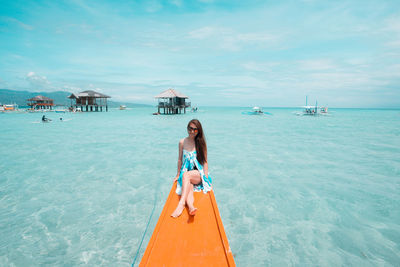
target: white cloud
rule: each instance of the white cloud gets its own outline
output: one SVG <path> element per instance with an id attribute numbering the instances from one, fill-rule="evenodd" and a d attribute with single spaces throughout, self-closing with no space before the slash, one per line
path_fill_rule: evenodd
<path id="1" fill-rule="evenodd" d="M 385 26 L 384 30 L 388 31 L 397 32 L 395 33 L 400 33 L 400 17 L 393 17 L 388 19 L 384 22 L 386 22 L 386 26 Z"/>
<path id="2" fill-rule="evenodd" d="M 351 58 L 353 59 L 348 59 L 344 61 L 345 63 L 356 66 L 368 66 L 368 60 L 367 60 L 363 58 Z"/>
<path id="3" fill-rule="evenodd" d="M 220 31 L 222 30 L 220 29 L 219 29 L 211 27 L 202 27 L 204 28 L 197 29 L 190 32 L 189 31 L 189 36 L 190 38 L 199 39 L 203 39 L 208 38 L 215 35 L 216 34 Z"/>
<path id="4" fill-rule="evenodd" d="M 320 59 L 316 60 L 308 60 L 298 61 L 298 63 L 300 67 L 301 70 L 325 70 L 334 69 L 338 67 L 330 60 Z"/>
<path id="5" fill-rule="evenodd" d="M 178 7 L 181 7 L 183 4 L 182 0 L 170 0 L 169 2 L 174 5 Z"/>
<path id="6" fill-rule="evenodd" d="M 388 42 L 385 44 L 385 45 L 389 47 L 400 48 L 400 40 L 396 40 Z"/>
<path id="7" fill-rule="evenodd" d="M 61 88 L 65 91 L 67 91 L 73 93 L 78 93 L 82 91 L 83 91 L 80 87 L 65 85 Z"/>
<path id="8" fill-rule="evenodd" d="M 153 0 L 151 1 L 146 1 L 145 4 L 146 2 L 146 6 L 145 8 L 147 12 L 152 13 L 156 12 L 162 9 L 163 7 L 163 6 L 159 1 Z"/>
<path id="9" fill-rule="evenodd" d="M 271 71 L 273 67 L 275 67 L 279 65 L 279 63 L 273 62 L 265 63 L 249 62 L 245 62 L 247 63 L 243 63 L 241 66 L 247 70 L 253 71 L 264 72 L 269 72 Z"/>
<path id="10" fill-rule="evenodd" d="M 229 28 L 217 27 L 213 27 L 207 26 L 192 31 L 188 33 L 188 37 L 194 39 L 204 40 L 211 43 L 214 43 L 221 48 L 233 51 L 237 51 L 241 49 L 244 45 L 252 45 L 263 46 L 275 43 L 279 38 L 278 36 L 263 32 L 255 32 L 241 33 Z"/>
<path id="11" fill-rule="evenodd" d="M 0 20 L 8 22 L 13 23 L 26 30 L 33 30 L 33 26 L 26 24 L 17 19 L 10 17 L 0 17 Z"/>
<path id="12" fill-rule="evenodd" d="M 276 36 L 266 33 L 247 33 L 243 34 L 237 34 L 236 38 L 238 41 L 249 42 L 264 42 L 271 41 L 276 39 Z"/>
<path id="13" fill-rule="evenodd" d="M 36 73 L 31 71 L 26 75 L 25 80 L 28 81 L 29 85 L 30 85 L 31 89 L 38 90 L 46 90 L 46 91 L 54 89 L 51 85 L 51 84 L 47 79 L 45 76 L 41 76 L 36 74 Z"/>

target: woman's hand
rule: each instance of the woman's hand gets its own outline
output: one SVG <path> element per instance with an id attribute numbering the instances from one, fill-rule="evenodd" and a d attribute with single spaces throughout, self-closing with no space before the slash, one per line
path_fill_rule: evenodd
<path id="1" fill-rule="evenodd" d="M 178 180 L 179 176 L 180 175 L 176 175 L 174 179 L 174 183 L 175 182 Z"/>

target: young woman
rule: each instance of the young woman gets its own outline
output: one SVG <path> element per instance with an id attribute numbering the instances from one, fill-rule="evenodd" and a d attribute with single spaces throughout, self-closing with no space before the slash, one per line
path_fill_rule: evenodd
<path id="1" fill-rule="evenodd" d="M 178 170 L 176 177 L 174 178 L 174 182 L 177 181 L 177 186 L 176 193 L 181 196 L 178 205 L 175 210 L 170 216 L 177 218 L 176 217 L 180 216 L 184 209 L 186 203 L 188 207 L 190 215 L 195 215 L 197 208 L 194 207 L 194 199 L 193 192 L 203 190 L 204 194 L 213 189 L 212 188 L 212 181 L 208 174 L 207 151 L 207 147 L 201 124 L 198 120 L 194 119 L 189 122 L 187 127 L 188 137 L 180 140 L 179 145 Z"/>

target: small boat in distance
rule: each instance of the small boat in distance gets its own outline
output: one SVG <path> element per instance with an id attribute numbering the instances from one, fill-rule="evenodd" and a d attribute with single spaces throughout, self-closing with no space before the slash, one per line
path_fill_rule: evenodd
<path id="1" fill-rule="evenodd" d="M 328 108 L 326 107 L 318 107 L 317 100 L 315 106 L 311 106 L 307 104 L 308 97 L 306 95 L 306 104 L 307 105 L 303 106 L 303 111 L 301 112 L 296 112 L 296 115 L 301 116 L 310 116 L 327 115 L 328 113 Z"/>
<path id="2" fill-rule="evenodd" d="M 124 105 L 120 105 L 119 109 L 121 110 L 125 110 L 126 108 L 126 106 Z"/>
<path id="3" fill-rule="evenodd" d="M 252 108 L 252 111 L 242 112 L 242 114 L 247 115 L 273 115 L 270 113 L 262 111 L 263 110 L 259 107 L 256 106 Z"/>
<path id="4" fill-rule="evenodd" d="M 302 113 L 298 113 L 298 115 L 300 115 L 315 116 L 319 115 L 318 108 L 318 106 L 305 106 L 303 107 L 304 109 Z"/>
<path id="5" fill-rule="evenodd" d="M 253 111 L 254 115 L 263 114 L 263 112 L 260 107 L 253 107 Z"/>
<path id="6" fill-rule="evenodd" d="M 328 114 L 328 107 L 321 107 L 320 109 L 320 113 L 323 114 Z"/>
<path id="7" fill-rule="evenodd" d="M 18 105 L 14 103 L 15 104 L 8 104 L 0 105 L 0 110 L 1 112 L 16 111 L 18 110 Z"/>

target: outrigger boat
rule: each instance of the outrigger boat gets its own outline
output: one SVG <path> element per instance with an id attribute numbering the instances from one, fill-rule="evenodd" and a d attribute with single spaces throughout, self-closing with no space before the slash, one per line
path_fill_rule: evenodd
<path id="1" fill-rule="evenodd" d="M 9 111 L 17 111 L 18 109 L 18 105 L 16 104 L 3 104 L 5 105 L 0 105 L 0 111 L 4 112 Z"/>
<path id="2" fill-rule="evenodd" d="M 297 112 L 296 115 L 303 116 L 314 116 L 323 115 L 327 115 L 328 108 L 326 107 L 318 107 L 317 100 L 315 106 L 313 106 L 307 105 L 307 96 L 306 97 L 306 105 L 304 106 L 303 107 L 303 112 Z"/>
<path id="3" fill-rule="evenodd" d="M 320 113 L 323 114 L 328 114 L 328 107 L 321 107 L 320 109 Z"/>
<path id="4" fill-rule="evenodd" d="M 261 111 L 263 110 L 259 107 L 256 106 L 252 108 L 252 111 L 242 112 L 242 114 L 247 115 L 266 115 L 264 114 L 273 115 L 267 112 Z"/>
<path id="5" fill-rule="evenodd" d="M 195 216 L 190 216 L 186 208 L 178 218 L 174 218 L 170 216 L 176 207 L 179 201 L 179 196 L 175 193 L 176 185 L 175 181 L 170 192 L 139 266 L 141 267 L 152 266 L 235 266 L 233 255 L 226 236 L 213 191 L 209 191 L 207 194 L 200 192 L 194 192 L 195 204 L 198 210 Z"/>
<path id="6" fill-rule="evenodd" d="M 319 115 L 318 110 L 318 106 L 304 106 L 303 109 L 304 107 L 303 113 L 302 113 L 298 115 L 309 115 L 314 116 Z"/>

